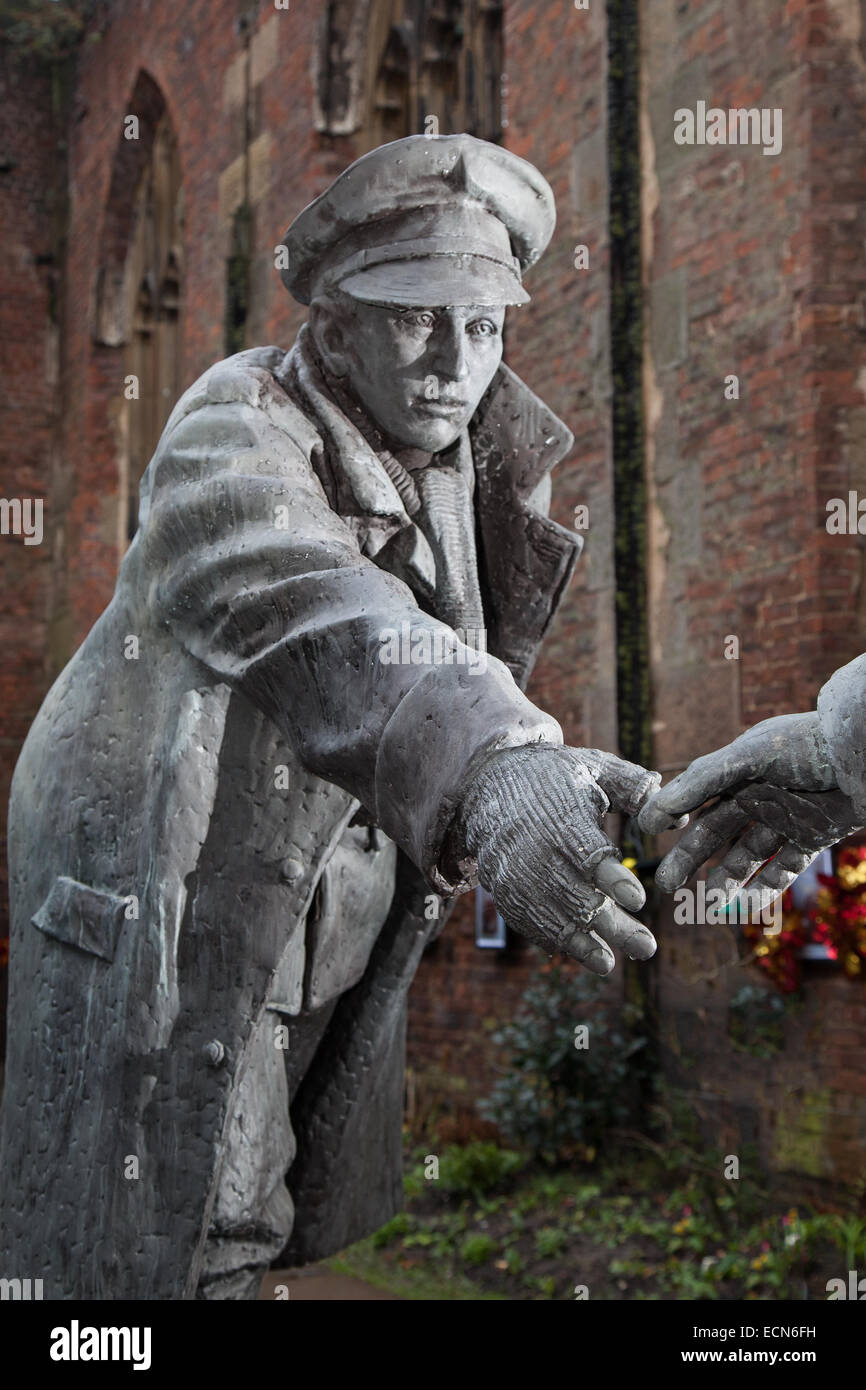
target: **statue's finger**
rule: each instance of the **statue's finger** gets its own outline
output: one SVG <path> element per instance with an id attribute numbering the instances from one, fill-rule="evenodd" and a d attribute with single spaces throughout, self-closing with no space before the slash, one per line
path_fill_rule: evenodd
<path id="1" fill-rule="evenodd" d="M 761 758 L 759 741 L 750 742 L 738 739 L 726 747 L 699 758 L 658 792 L 644 808 L 639 817 L 639 824 L 646 833 L 660 833 L 671 828 L 672 820 L 699 807 L 712 798 L 757 777 Z"/>
<path id="2" fill-rule="evenodd" d="M 566 954 L 577 960 L 593 973 L 602 976 L 609 974 L 615 966 L 615 957 L 606 942 L 593 931 L 578 927 L 569 938 L 563 938 L 560 947 Z"/>
<path id="3" fill-rule="evenodd" d="M 772 892 L 774 898 L 787 890 L 809 866 L 820 851 L 804 851 L 794 844 L 786 844 L 772 862 L 765 865 L 755 877 L 749 882 L 745 891 L 749 892 L 756 891 L 760 893 Z"/>
<path id="4" fill-rule="evenodd" d="M 734 898 L 741 887 L 769 860 L 786 844 L 784 838 L 771 828 L 761 824 L 751 824 L 739 837 L 726 853 L 720 864 L 707 877 L 707 891 L 724 891 L 727 902 Z"/>
<path id="5" fill-rule="evenodd" d="M 616 858 L 607 856 L 587 871 L 587 877 L 597 888 L 627 911 L 635 911 L 641 908 L 646 900 L 646 893 L 638 878 Z"/>
<path id="6" fill-rule="evenodd" d="M 574 810 L 562 829 L 561 849 L 563 856 L 574 871 L 606 895 L 612 897 L 627 910 L 635 910 L 643 905 L 645 898 L 643 887 L 633 874 L 620 863 L 621 853 L 605 834 L 595 817 L 595 810 L 583 800 Z"/>
<path id="7" fill-rule="evenodd" d="M 597 766 L 593 770 L 593 776 L 606 795 L 612 807 L 629 815 L 637 815 L 642 807 L 660 788 L 661 774 L 644 768 L 607 752 L 600 752 Z"/>
<path id="8" fill-rule="evenodd" d="M 671 831 L 683 829 L 688 823 L 690 818 L 688 814 L 673 816 L 669 815 L 662 806 L 658 806 L 658 796 L 662 793 L 657 793 L 650 797 L 639 813 L 637 818 L 639 827 L 645 834 L 660 834 Z"/>
<path id="9" fill-rule="evenodd" d="M 700 815 L 683 833 L 678 843 L 662 861 L 656 873 L 656 882 L 664 891 L 673 892 L 697 872 L 701 865 L 747 825 L 750 818 L 734 801 L 724 800 Z"/>
<path id="10" fill-rule="evenodd" d="M 606 903 L 592 921 L 593 930 L 611 946 L 620 949 L 631 959 L 647 960 L 656 953 L 657 943 L 652 933 L 641 923 L 621 910 L 613 903 Z"/>

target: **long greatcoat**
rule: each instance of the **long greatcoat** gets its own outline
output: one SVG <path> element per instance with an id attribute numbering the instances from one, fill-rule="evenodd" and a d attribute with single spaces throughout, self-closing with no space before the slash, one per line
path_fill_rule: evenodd
<path id="1" fill-rule="evenodd" d="M 384 629 L 442 632 L 406 584 L 375 563 L 377 550 L 410 523 L 394 485 L 371 449 L 337 450 L 298 386 L 297 347 L 252 349 L 215 365 L 185 393 L 173 411 L 143 482 L 139 532 L 124 560 L 112 601 L 48 694 L 25 743 L 12 784 L 10 831 L 12 931 L 7 1069 L 0 1141 L 0 1275 L 43 1279 L 46 1298 L 170 1300 L 194 1296 L 227 1131 L 252 1031 L 270 1006 L 288 1015 L 336 999 L 333 1016 L 291 1110 L 299 1151 L 289 1179 L 297 1210 L 290 1256 L 300 1262 L 321 1257 L 374 1229 L 401 1206 L 400 1128 L 406 991 L 428 935 L 424 898 L 453 888 L 436 867 L 443 837 L 475 761 L 491 748 L 562 738 L 558 725 L 521 694 L 540 641 L 571 574 L 581 540 L 546 517 L 550 469 L 572 445 L 570 433 L 509 369 L 501 366 L 471 425 L 479 560 L 491 658 L 483 674 L 458 663 L 387 664 L 378 659 Z M 373 943 L 321 941 L 310 924 L 309 906 L 335 848 L 359 809 L 397 846 L 397 884 L 388 919 Z"/>

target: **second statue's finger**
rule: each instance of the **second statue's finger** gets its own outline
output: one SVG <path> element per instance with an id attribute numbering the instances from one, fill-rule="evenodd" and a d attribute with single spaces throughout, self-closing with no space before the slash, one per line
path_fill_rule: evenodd
<path id="1" fill-rule="evenodd" d="M 786 891 L 806 868 L 811 864 L 817 853 L 803 851 L 793 844 L 786 844 L 770 864 L 766 864 L 756 876 L 747 884 L 746 892 L 757 891 L 763 895 L 770 893 L 777 896 Z"/>
<path id="2" fill-rule="evenodd" d="M 757 823 L 748 827 L 726 853 L 721 863 L 707 876 L 707 891 L 724 891 L 727 902 L 731 900 L 745 883 L 770 859 L 777 853 L 785 842 L 783 837 L 769 827 Z"/>
<path id="3" fill-rule="evenodd" d="M 737 740 L 726 747 L 699 758 L 652 797 L 640 814 L 639 823 L 646 833 L 659 833 L 669 828 L 672 820 L 699 807 L 712 798 L 756 776 L 758 771 L 755 762 L 755 746 L 743 741 Z"/>
<path id="4" fill-rule="evenodd" d="M 664 891 L 673 892 L 695 874 L 702 864 L 748 824 L 750 817 L 732 801 L 723 800 L 700 815 L 684 832 L 675 848 L 664 858 L 656 872 L 656 882 Z"/>

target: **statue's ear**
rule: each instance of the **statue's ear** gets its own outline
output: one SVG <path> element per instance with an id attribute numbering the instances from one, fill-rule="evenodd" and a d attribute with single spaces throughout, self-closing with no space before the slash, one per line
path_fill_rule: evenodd
<path id="1" fill-rule="evenodd" d="M 344 346 L 345 314 L 337 304 L 326 298 L 314 299 L 310 306 L 309 322 L 316 348 L 327 370 L 335 377 L 345 377 L 349 371 Z"/>

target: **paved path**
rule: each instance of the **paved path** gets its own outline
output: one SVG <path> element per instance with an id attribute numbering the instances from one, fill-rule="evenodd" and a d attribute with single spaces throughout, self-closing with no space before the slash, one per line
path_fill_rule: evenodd
<path id="1" fill-rule="evenodd" d="M 260 1300 L 273 1300 L 276 1285 L 287 1285 L 289 1294 L 289 1301 L 340 1301 L 375 1300 L 402 1301 L 398 1297 L 355 1278 L 331 1272 L 325 1265 L 314 1265 L 301 1270 L 295 1269 L 280 1271 L 272 1270 L 264 1278 L 259 1296 Z"/>

